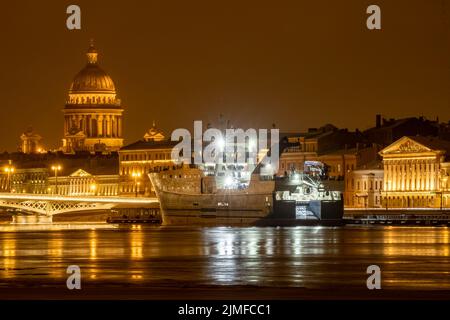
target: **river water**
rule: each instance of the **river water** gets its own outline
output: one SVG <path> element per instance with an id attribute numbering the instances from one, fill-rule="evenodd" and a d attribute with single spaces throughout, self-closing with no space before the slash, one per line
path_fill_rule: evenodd
<path id="1" fill-rule="evenodd" d="M 382 272 L 382 287 L 403 290 L 450 290 L 450 229 L 443 227 L 348 226 L 342 227 L 260 227 L 238 228 L 234 227 L 194 228 L 129 225 L 113 229 L 91 228 L 70 230 L 57 228 L 32 231 L 5 229 L 0 234 L 0 287 L 11 288 L 27 285 L 47 287 L 55 283 L 65 284 L 67 277 L 66 270 L 69 265 L 80 266 L 83 284 L 123 286 L 145 285 L 174 286 L 187 285 L 191 286 L 218 285 L 277 287 L 297 287 L 321 289 L 334 287 L 345 288 L 366 288 L 366 268 L 370 265 L 378 265 Z"/>

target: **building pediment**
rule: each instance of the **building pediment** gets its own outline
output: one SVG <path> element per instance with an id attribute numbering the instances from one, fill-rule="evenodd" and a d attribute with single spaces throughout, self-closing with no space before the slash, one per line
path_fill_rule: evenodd
<path id="1" fill-rule="evenodd" d="M 77 170 L 71 174 L 69 175 L 72 177 L 83 177 L 92 176 L 91 174 L 86 171 L 82 169 L 79 169 Z"/>
<path id="2" fill-rule="evenodd" d="M 430 152 L 435 151 L 428 147 L 408 137 L 403 137 L 395 142 L 384 149 L 380 151 L 380 155 L 384 156 L 389 154 L 418 153 Z"/>
<path id="3" fill-rule="evenodd" d="M 159 133 L 153 133 L 155 134 L 150 133 L 146 133 L 144 136 L 144 140 L 147 141 L 153 140 L 156 141 L 161 141 L 165 139 L 165 136 L 163 134 Z"/>

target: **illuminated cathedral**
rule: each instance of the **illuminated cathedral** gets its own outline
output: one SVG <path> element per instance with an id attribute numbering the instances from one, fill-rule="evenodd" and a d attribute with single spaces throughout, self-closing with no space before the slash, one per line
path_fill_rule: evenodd
<path id="1" fill-rule="evenodd" d="M 123 144 L 122 117 L 123 111 L 120 100 L 117 96 L 116 88 L 112 79 L 98 64 L 98 53 L 92 42 L 87 52 L 87 64 L 75 77 L 71 84 L 64 110 L 64 126 L 63 151 L 67 153 L 73 153 L 77 151 L 104 152 L 119 150 Z"/>

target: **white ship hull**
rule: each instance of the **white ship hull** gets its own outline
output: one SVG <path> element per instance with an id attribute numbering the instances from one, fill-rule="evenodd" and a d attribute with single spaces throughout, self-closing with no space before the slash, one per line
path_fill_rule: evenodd
<path id="1" fill-rule="evenodd" d="M 277 186 L 282 191 L 275 191 L 276 184 L 274 180 L 262 179 L 257 175 L 253 175 L 247 188 L 243 189 L 217 189 L 214 177 L 208 176 L 203 176 L 199 170 L 191 169 L 175 170 L 160 173 L 151 173 L 149 176 L 160 203 L 162 225 L 189 225 L 212 226 L 261 225 L 275 224 L 280 225 L 301 225 L 307 223 L 341 221 L 343 213 L 343 204 L 339 191 L 336 195 L 323 191 L 319 199 L 317 195 L 306 201 L 300 197 L 304 197 L 303 193 L 293 193 L 287 190 L 296 188 L 298 183 L 282 182 Z M 292 198 L 283 199 L 285 193 Z"/>
<path id="2" fill-rule="evenodd" d="M 163 225 L 251 225 L 266 217 L 271 213 L 272 203 L 272 193 L 258 194 L 185 194 L 172 192 L 160 191 L 157 192 L 160 203 L 162 219 Z"/>
<path id="3" fill-rule="evenodd" d="M 249 188 L 241 190 L 215 190 L 214 185 L 214 177 L 203 177 L 198 170 L 186 170 L 161 173 L 154 173 L 149 175 L 160 203 L 162 225 L 250 225 L 266 217 L 272 212 L 274 181 L 254 181 Z"/>

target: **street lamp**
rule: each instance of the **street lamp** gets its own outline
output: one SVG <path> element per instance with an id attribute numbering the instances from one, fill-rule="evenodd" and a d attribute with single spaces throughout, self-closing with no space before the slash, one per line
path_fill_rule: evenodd
<path id="1" fill-rule="evenodd" d="M 61 171 L 62 167 L 59 165 L 54 165 L 50 168 L 54 171 L 55 175 L 55 193 L 58 194 L 58 171 Z"/>
<path id="2" fill-rule="evenodd" d="M 138 190 L 140 183 L 139 181 L 138 183 L 138 179 L 141 177 L 141 173 L 139 172 L 133 172 L 132 175 L 133 179 L 134 177 L 135 189 L 135 194 L 136 198 L 138 195 Z"/>
<path id="3" fill-rule="evenodd" d="M 7 191 L 10 192 L 11 192 L 11 174 L 13 174 L 15 170 L 15 168 L 10 165 L 9 165 L 4 168 L 4 172 L 7 173 Z"/>

